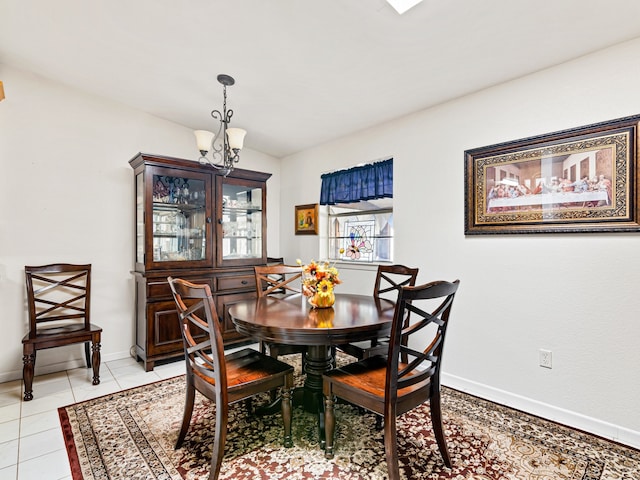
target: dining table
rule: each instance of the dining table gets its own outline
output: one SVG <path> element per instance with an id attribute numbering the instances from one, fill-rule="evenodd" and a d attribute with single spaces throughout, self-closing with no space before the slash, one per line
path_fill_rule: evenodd
<path id="1" fill-rule="evenodd" d="M 313 308 L 302 293 L 285 296 L 271 295 L 258 298 L 242 300 L 230 306 L 228 313 L 237 331 L 243 335 L 266 342 L 297 345 L 305 345 L 307 349 L 304 368 L 305 378 L 303 387 L 295 391 L 294 402 L 302 402 L 305 411 L 318 413 L 321 444 L 324 444 L 324 424 L 322 388 L 323 374 L 335 366 L 335 350 L 334 346 L 359 341 L 375 339 L 390 333 L 396 303 L 366 295 L 344 294 L 336 294 L 334 306 L 326 308 Z"/>

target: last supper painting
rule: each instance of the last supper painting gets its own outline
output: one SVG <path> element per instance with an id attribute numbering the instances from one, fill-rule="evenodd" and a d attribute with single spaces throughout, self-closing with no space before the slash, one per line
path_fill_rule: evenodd
<path id="1" fill-rule="evenodd" d="M 466 200 L 467 204 L 465 234 L 486 233 L 544 233 L 552 231 L 571 232 L 637 230 L 637 179 L 636 154 L 637 120 L 622 119 L 618 121 L 487 147 L 466 151 Z"/>

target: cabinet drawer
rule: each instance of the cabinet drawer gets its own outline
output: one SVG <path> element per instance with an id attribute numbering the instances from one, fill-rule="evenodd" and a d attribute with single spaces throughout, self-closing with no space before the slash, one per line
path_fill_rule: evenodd
<path id="1" fill-rule="evenodd" d="M 244 274 L 246 275 L 226 276 L 222 276 L 217 278 L 217 286 L 216 291 L 232 290 L 237 289 L 255 289 L 255 274 Z"/>
<path id="2" fill-rule="evenodd" d="M 166 279 L 156 279 L 147 281 L 147 295 L 150 299 L 157 298 L 163 298 L 172 296 L 170 288 Z M 181 276 L 173 278 L 181 278 L 195 284 L 208 284 L 213 292 L 213 282 L 211 277 L 197 277 Z"/>

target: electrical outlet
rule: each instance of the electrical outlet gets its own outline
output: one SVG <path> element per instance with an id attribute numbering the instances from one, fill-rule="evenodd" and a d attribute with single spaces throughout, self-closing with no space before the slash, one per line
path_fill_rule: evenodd
<path id="1" fill-rule="evenodd" d="M 552 367 L 552 352 L 548 350 L 543 349 L 539 349 L 539 365 L 542 367 L 551 369 Z"/>

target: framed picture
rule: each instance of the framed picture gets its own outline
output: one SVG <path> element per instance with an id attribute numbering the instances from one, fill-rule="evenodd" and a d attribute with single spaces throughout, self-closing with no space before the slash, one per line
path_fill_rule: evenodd
<path id="1" fill-rule="evenodd" d="M 295 206 L 295 235 L 318 235 L 318 214 L 319 204 L 308 204 L 304 205 Z"/>
<path id="2" fill-rule="evenodd" d="M 482 234 L 533 233 L 635 232 L 640 230 L 638 210 L 639 201 L 638 130 L 640 119 L 639 115 L 519 140 L 465 151 L 465 235 Z"/>

